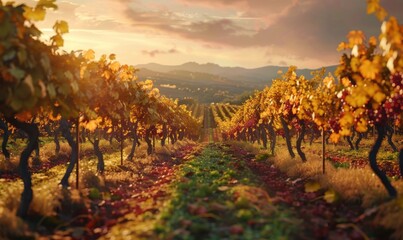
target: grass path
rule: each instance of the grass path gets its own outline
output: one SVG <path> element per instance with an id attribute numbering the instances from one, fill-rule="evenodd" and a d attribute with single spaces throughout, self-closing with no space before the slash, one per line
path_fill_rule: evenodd
<path id="1" fill-rule="evenodd" d="M 34 201 L 34 208 L 39 211 L 28 222 L 32 230 L 22 233 L 33 238 L 114 239 L 281 239 L 388 239 L 391 233 L 374 225 L 368 209 L 363 209 L 359 205 L 345 202 L 330 203 L 325 200 L 325 189 L 306 190 L 310 180 L 306 178 L 291 178 L 282 172 L 269 161 L 270 156 L 266 154 L 252 154 L 240 145 L 233 145 L 211 142 L 212 133 L 208 143 L 184 143 L 169 150 L 160 149 L 155 155 L 119 166 L 120 152 L 105 154 L 106 169 L 105 177 L 94 174 L 96 161 L 94 157 L 85 157 L 82 161 L 84 185 L 80 191 L 71 189 L 61 194 L 57 187 L 65 168 L 64 164 L 55 166 L 45 171 L 33 174 L 34 192 L 38 198 Z M 0 209 L 5 206 L 11 207 L 21 190 L 21 180 L 2 180 L 0 184 Z M 0 223 L 16 220 L 0 217 Z M 59 209 L 50 215 L 47 211 L 54 211 L 55 206 Z M 58 196 L 62 197 L 60 202 L 56 201 Z M 20 237 L 25 235 L 10 235 L 14 237 Z"/>

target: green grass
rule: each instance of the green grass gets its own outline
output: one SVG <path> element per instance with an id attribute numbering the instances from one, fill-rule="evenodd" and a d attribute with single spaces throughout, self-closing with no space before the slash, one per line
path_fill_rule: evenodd
<path id="1" fill-rule="evenodd" d="M 214 146 L 209 146 L 197 157 L 183 165 L 178 176 L 178 182 L 173 184 L 174 192 L 173 199 L 163 214 L 161 222 L 154 231 L 163 239 L 290 239 L 297 229 L 297 223 L 293 219 L 290 213 L 272 204 L 266 191 L 258 187 L 259 182 L 250 170 L 245 166 L 243 161 L 235 158 Z"/>

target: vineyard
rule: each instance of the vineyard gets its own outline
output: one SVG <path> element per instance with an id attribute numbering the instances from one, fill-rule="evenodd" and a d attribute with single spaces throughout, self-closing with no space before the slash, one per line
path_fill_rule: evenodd
<path id="1" fill-rule="evenodd" d="M 135 67 L 118 62 L 115 54 L 97 56 L 93 50 L 63 51 L 64 37 L 69 31 L 68 22 L 58 20 L 53 27 L 54 35 L 46 40 L 35 24 L 45 18 L 47 11 L 58 8 L 53 0 L 40 0 L 33 6 L 0 2 L 0 130 L 2 141 L 0 164 L 0 239 L 403 239 L 403 147 L 403 26 L 374 0 L 368 0 L 368 12 L 380 19 L 380 37 L 366 37 L 362 31 L 351 31 L 337 49 L 342 52 L 336 73 L 327 75 L 325 70 L 313 72 L 311 77 L 296 74 L 297 67 L 291 66 L 286 73 L 281 71 L 271 85 L 255 93 L 240 106 L 225 103 L 203 104 L 187 99 L 172 99 L 162 96 L 151 80 L 139 81 Z"/>

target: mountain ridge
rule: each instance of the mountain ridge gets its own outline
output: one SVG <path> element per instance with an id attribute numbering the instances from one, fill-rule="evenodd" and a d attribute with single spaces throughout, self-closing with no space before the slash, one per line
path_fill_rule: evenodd
<path id="1" fill-rule="evenodd" d="M 179 70 L 191 72 L 206 73 L 213 75 L 218 75 L 225 78 L 235 81 L 239 82 L 246 81 L 253 84 L 253 87 L 262 87 L 262 81 L 264 81 L 266 85 L 274 78 L 277 77 L 278 69 L 284 72 L 289 68 L 286 66 L 281 66 L 269 65 L 255 68 L 233 67 L 224 67 L 214 63 L 206 63 L 202 64 L 194 62 L 187 62 L 179 65 L 166 65 L 155 63 L 141 64 L 134 66 L 140 69 L 146 69 L 151 70 L 155 72 L 168 73 L 175 70 Z M 310 72 L 321 69 L 322 68 L 303 68 L 301 69 L 297 69 L 297 74 L 306 76 L 307 78 L 310 76 Z M 325 67 L 328 72 L 332 72 L 336 69 L 336 65 L 335 65 Z"/>
<path id="2" fill-rule="evenodd" d="M 187 62 L 179 65 L 166 65 L 155 63 L 141 64 L 134 66 L 139 69 L 138 75 L 139 80 L 143 80 L 150 79 L 154 81 L 155 86 L 159 88 L 163 94 L 173 98 L 194 98 L 201 102 L 218 102 L 244 94 L 247 92 L 251 93 L 257 89 L 262 89 L 266 86 L 270 86 L 272 80 L 278 76 L 278 71 L 286 72 L 289 67 L 275 66 L 270 65 L 256 68 L 230 67 L 223 67 L 217 64 L 213 63 L 200 64 L 195 62 Z M 311 72 L 319 69 L 310 69 L 297 69 L 296 74 L 303 75 L 309 78 Z M 327 72 L 334 72 L 337 66 L 327 66 Z"/>

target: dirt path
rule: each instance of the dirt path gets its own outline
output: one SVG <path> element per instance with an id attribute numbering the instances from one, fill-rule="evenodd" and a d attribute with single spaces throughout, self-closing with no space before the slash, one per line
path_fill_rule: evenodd
<path id="1" fill-rule="evenodd" d="M 220 141 L 218 133 L 217 125 L 215 121 L 213 116 L 212 109 L 209 105 L 205 105 L 204 108 L 204 114 L 202 131 L 201 138 L 201 142 L 209 143 L 216 142 Z"/>
<path id="2" fill-rule="evenodd" d="M 389 239 L 388 233 L 381 229 L 376 229 L 369 216 L 371 215 L 371 209 L 366 210 L 362 208 L 357 204 L 342 202 L 328 203 L 323 199 L 324 191 L 310 192 L 306 192 L 305 185 L 309 180 L 299 178 L 295 179 L 291 179 L 273 165 L 266 162 L 262 162 L 256 161 L 255 156 L 239 148 L 233 147 L 233 153 L 235 157 L 244 159 L 248 166 L 252 171 L 262 182 L 274 201 L 287 207 L 293 211 L 302 221 L 302 230 L 299 235 L 299 239 L 371 239 Z"/>
<path id="3" fill-rule="evenodd" d="M 38 225 L 37 234 L 46 238 L 101 239 L 158 239 L 156 234 L 161 231 L 162 236 L 175 236 L 183 233 L 189 236 L 202 232 L 208 237 L 213 226 L 215 236 L 230 236 L 234 239 L 246 239 L 243 234 L 255 234 L 260 237 L 272 234 L 265 226 L 272 224 L 281 230 L 281 234 L 292 234 L 293 239 L 366 239 L 388 239 L 388 233 L 374 227 L 368 209 L 363 209 L 358 205 L 344 202 L 328 203 L 323 199 L 324 191 L 306 192 L 305 187 L 308 179 L 291 179 L 266 160 L 256 160 L 256 156 L 238 147 L 216 142 L 213 132 L 217 128 L 211 128 L 211 116 L 209 108 L 205 108 L 206 114 L 205 127 L 207 140 L 210 144 L 185 145 L 179 148 L 169 157 L 156 159 L 141 169 L 124 166 L 116 168 L 108 174 L 126 176 L 120 183 L 108 183 L 108 175 L 105 180 L 106 186 L 97 188 L 93 187 L 88 188 L 88 201 L 79 209 L 72 205 L 72 211 L 78 211 L 73 219 L 67 223 L 60 216 L 48 219 L 58 223 L 58 226 L 49 226 L 49 221 L 43 221 Z M 172 209 L 172 214 L 165 215 L 165 224 L 161 224 L 161 216 L 168 209 Z M 255 196 L 257 192 L 271 200 L 265 202 Z M 178 201 L 180 204 L 170 206 L 172 201 Z M 287 213 L 288 217 L 284 221 L 282 213 Z M 299 229 L 295 234 L 295 225 Z M 177 213 L 182 215 L 172 218 Z M 47 170 L 56 170 L 58 167 Z M 240 198 L 240 193 L 245 194 Z"/>

